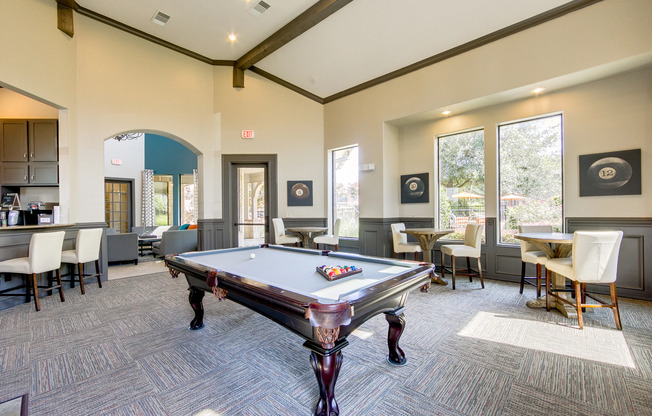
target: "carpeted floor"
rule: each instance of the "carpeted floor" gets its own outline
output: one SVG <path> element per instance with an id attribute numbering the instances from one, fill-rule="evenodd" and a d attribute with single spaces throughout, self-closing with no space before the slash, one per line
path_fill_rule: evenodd
<path id="1" fill-rule="evenodd" d="M 210 416 L 311 415 L 318 397 L 317 383 L 301 339 L 276 324 L 232 302 L 205 296 L 205 329 L 193 332 L 186 329 L 193 314 L 188 304 L 185 278 L 173 279 L 165 272 L 108 281 L 102 289 L 89 283 L 85 297 L 76 290 L 67 290 L 65 304 L 55 296 L 42 299 L 42 312 L 35 312 L 31 303 L 0 311 L 0 402 L 29 392 L 30 416 L 47 415 L 191 415 Z M 652 303 L 620 298 L 623 332 L 615 330 L 612 312 L 606 309 L 586 314 L 584 331 L 558 313 L 527 309 L 525 302 L 533 297 L 533 287 L 520 296 L 516 284 L 487 281 L 485 290 L 462 280 L 455 291 L 435 284 L 429 293 L 411 292 L 406 313 L 407 326 L 400 343 L 410 362 L 404 367 L 392 367 L 385 361 L 387 324 L 382 314 L 365 323 L 349 340 L 335 393 L 343 416 L 508 415 L 652 415 Z"/>

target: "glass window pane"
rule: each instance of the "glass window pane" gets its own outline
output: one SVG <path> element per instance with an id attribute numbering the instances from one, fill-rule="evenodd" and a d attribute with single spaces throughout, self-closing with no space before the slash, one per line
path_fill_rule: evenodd
<path id="1" fill-rule="evenodd" d="M 358 146 L 355 146 L 332 151 L 333 193 L 333 208 L 334 218 L 332 220 L 334 224 L 335 218 L 340 218 L 340 236 L 345 237 L 358 238 L 359 234 L 359 188 L 358 165 Z"/>
<path id="2" fill-rule="evenodd" d="M 563 231 L 562 192 L 562 115 L 556 115 L 515 123 L 507 124 L 499 126 L 499 150 L 500 234 L 499 243 L 517 243 L 513 236 L 521 224 L 538 225 L 552 225 L 555 231 Z"/>
<path id="3" fill-rule="evenodd" d="M 484 130 L 476 130 L 438 137 L 439 175 L 439 227 L 445 229 L 453 229 L 454 233 L 447 235 L 444 239 L 463 240 L 467 223 L 485 223 L 485 203 Z"/>

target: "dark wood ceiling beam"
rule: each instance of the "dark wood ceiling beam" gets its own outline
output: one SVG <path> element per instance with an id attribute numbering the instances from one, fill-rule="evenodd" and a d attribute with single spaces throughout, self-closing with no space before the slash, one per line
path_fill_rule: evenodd
<path id="1" fill-rule="evenodd" d="M 78 6 L 74 0 L 56 0 L 57 4 L 57 25 L 58 29 L 62 31 L 71 37 L 75 36 L 74 35 L 74 27 L 73 10 L 77 10 Z"/>
<path id="2" fill-rule="evenodd" d="M 324 102 L 322 98 L 308 91 L 286 81 L 280 78 L 257 67 L 253 66 L 249 68 L 250 71 L 259 75 L 271 81 L 280 85 L 297 93 L 318 103 L 323 104 Z"/>
<path id="3" fill-rule="evenodd" d="M 258 62 L 277 50 L 353 1 L 354 0 L 321 0 L 316 3 L 255 47 L 246 53 L 236 61 L 234 68 L 234 87 L 244 87 L 244 70 L 248 69 Z"/>

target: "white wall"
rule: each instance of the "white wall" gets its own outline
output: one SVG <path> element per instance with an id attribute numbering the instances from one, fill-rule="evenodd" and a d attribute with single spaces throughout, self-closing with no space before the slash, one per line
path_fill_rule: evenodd
<path id="1" fill-rule="evenodd" d="M 143 133 L 139 138 L 133 140 L 119 141 L 112 139 L 104 140 L 104 176 L 107 178 L 134 179 L 133 199 L 134 197 L 134 213 L 133 211 L 134 226 L 140 226 L 142 217 L 142 205 L 141 201 L 142 189 L 142 172 L 145 168 L 145 137 Z M 112 162 L 115 158 L 123 162 L 119 165 L 113 165 Z"/>
<path id="2" fill-rule="evenodd" d="M 652 3 L 648 0 L 611 0 L 598 3 L 567 15 L 431 66 L 325 105 L 325 149 L 359 143 L 361 163 L 375 163 L 378 170 L 388 158 L 383 155 L 384 123 L 397 121 L 398 126 L 408 117 L 427 119 L 441 118 L 441 111 L 451 106 L 466 111 L 514 98 L 515 94 L 527 95 L 527 91 L 540 83 L 567 87 L 569 83 L 597 77 L 652 62 Z M 361 175 L 360 217 L 392 217 L 393 209 L 385 201 L 400 201 L 399 181 L 379 175 Z M 612 147 L 613 135 L 587 134 L 589 130 L 604 130 L 574 123 L 574 116 L 566 120 L 566 151 L 587 153 L 596 148 Z M 434 147 L 432 143 L 402 135 L 399 147 L 413 149 L 413 160 L 400 162 L 399 174 L 432 171 Z M 615 216 L 623 214 L 597 205 L 585 210 L 584 204 L 573 201 L 572 189 L 568 189 L 567 215 L 582 215 Z M 467 120 L 463 115 L 448 120 L 446 130 L 452 131 L 468 126 L 479 125 L 478 121 Z M 401 207 L 401 213 L 408 215 L 433 216 L 434 208 L 432 201 L 421 209 Z M 649 216 L 649 211 L 638 204 L 627 209 L 627 216 Z M 649 132 L 649 121 L 643 121 L 639 113 L 632 128 Z M 602 98 L 609 102 L 618 102 L 620 92 L 614 90 Z M 487 177 L 495 177 L 495 166 L 487 164 Z M 494 184 L 487 184 L 486 194 L 495 193 Z M 489 161 L 494 156 L 490 147 L 486 155 Z M 617 129 L 620 124 L 615 122 L 607 130 Z M 413 140 L 426 147 L 414 147 Z M 594 144 L 596 140 L 605 141 L 598 146 Z M 648 88 L 645 83 L 638 88 Z"/>

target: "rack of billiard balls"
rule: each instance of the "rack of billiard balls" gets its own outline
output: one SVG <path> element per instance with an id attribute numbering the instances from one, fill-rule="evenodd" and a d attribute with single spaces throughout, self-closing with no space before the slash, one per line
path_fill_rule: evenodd
<path id="1" fill-rule="evenodd" d="M 362 272 L 362 269 L 354 266 L 331 266 L 324 265 L 316 267 L 317 272 L 325 278 L 330 281 L 336 280 L 356 274 Z"/>

